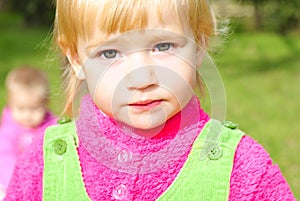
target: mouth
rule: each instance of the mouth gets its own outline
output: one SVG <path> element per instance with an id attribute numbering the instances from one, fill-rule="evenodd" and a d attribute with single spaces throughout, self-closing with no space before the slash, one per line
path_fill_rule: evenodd
<path id="1" fill-rule="evenodd" d="M 147 100 L 143 101 L 139 101 L 128 104 L 131 107 L 135 109 L 142 110 L 148 110 L 152 109 L 157 106 L 161 104 L 164 101 L 162 100 Z"/>

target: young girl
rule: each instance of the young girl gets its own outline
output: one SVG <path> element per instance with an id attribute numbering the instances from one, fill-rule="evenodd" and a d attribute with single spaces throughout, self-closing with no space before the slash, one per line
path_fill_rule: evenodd
<path id="1" fill-rule="evenodd" d="M 197 68 L 201 66 L 209 39 L 215 32 L 215 19 L 206 0 L 155 0 L 151 1 L 139 0 L 57 0 L 55 28 L 55 38 L 69 62 L 65 71 L 67 98 L 64 114 L 70 116 L 77 111 L 73 101 L 82 82 L 86 83 L 88 94 L 82 98 L 77 121 L 61 120 L 61 125 L 49 128 L 44 138 L 37 139 L 27 154 L 22 157 L 17 166 L 5 200 L 159 200 L 295 200 L 278 167 L 272 164 L 270 157 L 262 147 L 236 128 L 235 124 L 227 123 L 223 125 L 218 121 L 211 118 L 202 110 L 195 94 L 199 87 Z"/>
<path id="2" fill-rule="evenodd" d="M 56 123 L 56 119 L 53 114 L 49 111 L 47 106 L 49 94 L 49 86 L 47 77 L 41 70 L 31 67 L 24 67 L 26 66 L 14 69 L 10 71 L 6 78 L 7 100 L 7 106 L 3 109 L 0 127 L 0 165 L 1 169 L 0 174 L 0 186 L 2 186 L 2 190 L 6 189 L 13 172 L 13 170 L 17 157 L 23 153 L 30 146 L 33 137 L 44 134 L 45 128 Z"/>

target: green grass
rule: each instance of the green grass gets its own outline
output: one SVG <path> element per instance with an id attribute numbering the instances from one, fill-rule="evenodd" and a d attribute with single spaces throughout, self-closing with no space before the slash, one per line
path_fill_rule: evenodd
<path id="1" fill-rule="evenodd" d="M 49 77 L 51 88 L 51 93 L 52 97 L 58 97 L 59 101 L 51 101 L 50 106 L 57 114 L 61 111 L 60 103 L 62 99 L 58 92 L 60 91 L 60 70 L 58 62 L 56 61 L 55 54 L 51 49 L 51 37 L 47 29 L 35 28 L 30 28 L 23 27 L 18 16 L 1 12 L 0 19 L 0 58 L 0 96 L 5 97 L 4 81 L 7 74 L 11 69 L 23 65 L 32 65 L 45 71 Z M 5 105 L 5 98 L 1 98 L 0 103 L 0 109 Z"/>
<path id="2" fill-rule="evenodd" d="M 269 33 L 246 33 L 232 36 L 221 54 L 215 56 L 216 62 L 219 70 L 223 78 L 226 92 L 228 106 L 227 113 L 227 119 L 237 122 L 244 131 L 264 146 L 270 154 L 274 162 L 278 163 L 283 173 L 297 198 L 300 198 L 300 158 L 298 155 L 300 152 L 300 140 L 299 136 L 300 130 L 299 122 L 300 112 L 300 36 L 288 36 L 284 37 Z"/>
<path id="3" fill-rule="evenodd" d="M 215 60 L 224 82 L 226 91 L 227 101 L 227 119 L 238 123 L 240 127 L 248 134 L 264 146 L 270 154 L 276 164 L 277 162 L 297 198 L 300 198 L 300 157 L 297 156 L 300 151 L 300 127 L 298 122 L 300 111 L 300 91 L 299 87 L 300 81 L 300 36 L 288 36 L 284 37 L 269 33 L 245 33 L 231 36 L 227 41 L 227 45 L 223 48 L 221 53 L 214 55 Z M 51 82 L 52 94 L 53 100 L 50 106 L 53 111 L 58 114 L 61 110 L 61 93 L 59 88 L 60 76 L 59 64 L 55 60 L 53 53 L 49 53 L 50 42 L 48 39 L 48 30 L 32 28 L 28 29 L 20 26 L 20 18 L 6 14 L 1 14 L 0 17 L 0 93 L 1 97 L 5 97 L 5 93 L 3 85 L 4 79 L 7 73 L 11 68 L 24 64 L 31 64 L 45 70 L 49 75 Z M 2 109 L 5 103 L 5 98 L 0 99 L 0 109 Z M 206 105 L 209 101 L 209 96 L 204 100 Z"/>

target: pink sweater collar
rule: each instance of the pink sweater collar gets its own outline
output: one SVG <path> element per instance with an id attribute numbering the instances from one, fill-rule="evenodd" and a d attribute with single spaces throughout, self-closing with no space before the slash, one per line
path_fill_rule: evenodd
<path id="1" fill-rule="evenodd" d="M 138 135 L 135 129 L 126 125 L 118 123 L 113 119 L 103 114 L 97 107 L 88 95 L 82 98 L 80 117 L 76 122 L 79 138 L 81 142 L 86 149 L 94 158 L 110 168 L 126 172 L 136 172 L 137 168 L 141 171 L 140 167 L 143 166 L 142 171 L 149 172 L 156 171 L 161 168 L 161 164 L 168 164 L 176 161 L 189 150 L 192 144 L 202 128 L 209 119 L 208 115 L 202 110 L 196 97 L 193 97 L 184 109 L 168 120 L 164 126 L 160 128 L 158 134 L 151 138 L 145 138 Z M 124 166 L 125 161 L 130 161 L 130 165 Z M 161 161 L 155 168 L 156 161 Z M 158 132 L 156 130 L 151 132 Z"/>

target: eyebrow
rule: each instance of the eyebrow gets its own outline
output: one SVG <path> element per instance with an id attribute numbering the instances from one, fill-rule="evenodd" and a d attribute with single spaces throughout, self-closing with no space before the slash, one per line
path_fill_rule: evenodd
<path id="1" fill-rule="evenodd" d="M 102 46 L 110 46 L 110 45 L 114 46 L 117 44 L 128 44 L 132 43 L 134 36 L 134 35 L 129 34 L 132 32 L 126 32 L 115 37 L 111 37 L 111 38 L 103 42 L 103 40 L 97 40 L 91 41 L 89 45 L 85 47 L 85 51 L 88 55 L 89 54 L 94 51 L 97 47 Z M 181 40 L 179 41 L 184 41 L 188 40 L 188 37 L 183 35 L 183 34 L 174 33 L 170 31 L 162 31 L 156 30 L 155 29 L 153 33 L 147 33 L 147 29 L 145 30 L 141 30 L 146 31 L 145 36 L 149 35 L 151 36 L 150 43 L 153 43 L 161 41 L 171 42 Z M 137 31 L 140 33 L 141 31 Z M 128 36 L 130 37 L 125 37 Z"/>
<path id="2" fill-rule="evenodd" d="M 122 42 L 120 41 L 120 37 L 118 36 L 116 37 L 112 37 L 112 38 L 107 40 L 103 42 L 103 40 L 99 41 L 101 40 L 95 40 L 90 43 L 86 48 L 85 46 L 85 52 L 89 54 L 94 51 L 97 47 L 101 46 L 105 46 L 114 45 L 117 43 L 118 43 Z M 129 42 L 128 40 L 127 42 Z"/>

